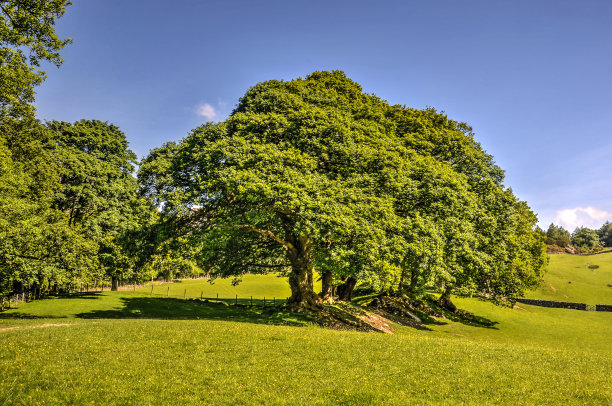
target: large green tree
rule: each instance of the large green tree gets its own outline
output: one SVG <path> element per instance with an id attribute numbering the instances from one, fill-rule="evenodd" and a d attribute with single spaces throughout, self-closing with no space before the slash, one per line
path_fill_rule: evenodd
<path id="1" fill-rule="evenodd" d="M 154 198 L 184 237 L 189 237 L 203 266 L 224 275 L 279 270 L 288 273 L 291 290 L 290 304 L 299 307 L 317 307 L 321 301 L 312 290 L 314 269 L 322 274 L 325 296 L 333 279 L 346 281 L 351 289 L 357 281 L 367 281 L 379 291 L 417 290 L 427 286 L 444 286 L 445 291 L 485 291 L 493 295 L 512 295 L 537 282 L 544 263 L 543 241 L 534 228 L 536 216 L 503 185 L 503 172 L 474 140 L 470 128 L 430 109 L 418 110 L 389 105 L 374 95 L 364 94 L 360 86 L 340 72 L 316 72 L 302 80 L 264 82 L 249 89 L 227 121 L 200 126 L 179 144 L 167 144 L 153 151 L 143 162 L 138 175 L 145 193 Z"/>
<path id="2" fill-rule="evenodd" d="M 47 123 L 53 147 L 53 153 L 61 168 L 58 173 L 60 186 L 55 196 L 53 206 L 67 215 L 67 225 L 98 245 L 98 259 L 107 276 L 111 278 L 113 288 L 117 289 L 117 282 L 121 279 L 141 279 L 134 273 L 136 269 L 133 252 L 134 245 L 139 239 L 133 239 L 136 231 L 153 223 L 156 217 L 156 213 L 149 200 L 138 196 L 136 180 L 132 174 L 137 156 L 129 149 L 125 134 L 114 125 L 96 120 L 81 120 L 74 123 L 58 122 L 54 121 Z M 96 275 L 101 279 L 106 275 Z"/>

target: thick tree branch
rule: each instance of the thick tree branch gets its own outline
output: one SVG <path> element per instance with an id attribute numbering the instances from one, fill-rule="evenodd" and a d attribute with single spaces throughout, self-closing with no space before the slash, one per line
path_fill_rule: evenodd
<path id="1" fill-rule="evenodd" d="M 244 267 L 249 266 L 265 268 L 276 268 L 289 267 L 290 265 L 285 264 L 269 265 L 265 264 L 247 263 L 246 263 L 239 264 Z"/>
<path id="2" fill-rule="evenodd" d="M 241 229 L 245 229 L 253 231 L 259 234 L 267 237 L 277 242 L 287 250 L 291 250 L 291 251 L 295 250 L 294 245 L 289 242 L 283 240 L 274 234 L 273 231 L 260 229 L 250 225 L 234 225 L 233 227 Z"/>

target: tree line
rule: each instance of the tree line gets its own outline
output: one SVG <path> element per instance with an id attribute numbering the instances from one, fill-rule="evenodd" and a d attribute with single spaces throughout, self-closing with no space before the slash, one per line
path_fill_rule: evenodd
<path id="1" fill-rule="evenodd" d="M 550 249 L 562 251 L 566 248 L 572 247 L 580 252 L 591 252 L 595 250 L 600 250 L 606 247 L 612 247 L 612 223 L 607 221 L 598 229 L 592 229 L 585 227 L 578 227 L 571 233 L 561 226 L 557 226 L 552 223 L 546 231 L 541 233 L 546 236 L 546 243 Z"/>
<path id="2" fill-rule="evenodd" d="M 125 135 L 113 124 L 97 120 L 39 123 L 32 106 L 35 87 L 45 78 L 35 67 L 44 60 L 61 65 L 60 51 L 70 40 L 57 39 L 52 23 L 65 12 L 68 1 L 9 0 L 2 3 L 2 47 L 0 118 L 0 285 L 3 292 L 44 287 L 59 290 L 81 283 L 94 283 L 180 276 L 202 273 L 239 278 L 246 273 L 277 273 L 288 276 L 291 308 L 319 308 L 324 300 L 349 300 L 358 284 L 378 293 L 418 295 L 430 289 L 438 289 L 446 301 L 451 293 L 511 297 L 539 284 L 546 261 L 544 237 L 535 226 L 537 218 L 525 202 L 518 200 L 503 183 L 504 173 L 475 140 L 471 128 L 430 107 L 424 110 L 389 104 L 373 94 L 367 94 L 341 71 L 315 72 L 302 79 L 262 82 L 249 89 L 225 121 L 200 125 L 178 143 L 169 142 L 151 151 L 139 164 L 138 173 L 133 174 L 137 158 L 129 149 Z M 322 278 L 323 292 L 315 294 L 313 286 L 315 277 Z"/>

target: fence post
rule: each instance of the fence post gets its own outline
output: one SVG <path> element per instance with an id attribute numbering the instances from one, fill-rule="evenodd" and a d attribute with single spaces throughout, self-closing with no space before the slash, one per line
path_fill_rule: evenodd
<path id="1" fill-rule="evenodd" d="M 169 288 L 170 288 L 168 285 L 167 292 L 167 298 L 169 295 Z"/>
<path id="2" fill-rule="evenodd" d="M 203 298 L 203 291 L 201 291 L 201 301 Z"/>
<path id="3" fill-rule="evenodd" d="M 152 284 L 151 295 L 153 295 L 154 285 L 155 284 Z"/>

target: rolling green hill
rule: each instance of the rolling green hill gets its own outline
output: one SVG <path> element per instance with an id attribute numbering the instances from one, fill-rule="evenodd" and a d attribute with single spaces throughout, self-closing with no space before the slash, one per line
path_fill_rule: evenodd
<path id="1" fill-rule="evenodd" d="M 542 285 L 536 290 L 528 293 L 524 296 L 528 298 L 575 302 L 581 302 L 589 304 L 612 304 L 612 252 L 586 256 L 562 254 L 550 254 L 550 261 Z"/>

